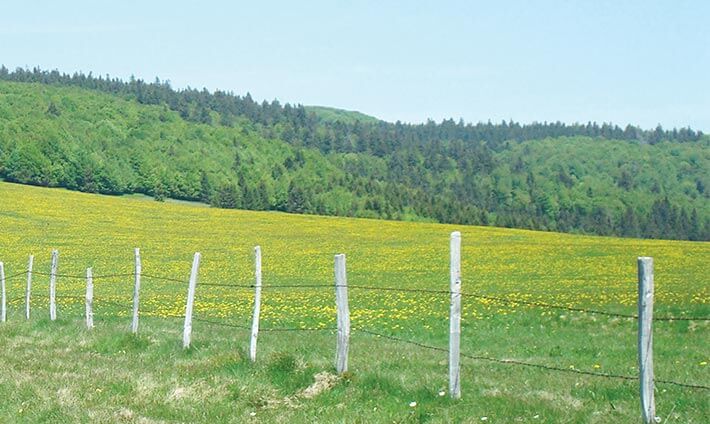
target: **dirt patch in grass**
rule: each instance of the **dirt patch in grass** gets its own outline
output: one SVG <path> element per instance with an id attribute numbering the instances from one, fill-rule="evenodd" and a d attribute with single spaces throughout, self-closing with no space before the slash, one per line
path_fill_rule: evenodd
<path id="1" fill-rule="evenodd" d="M 315 397 L 322 393 L 331 389 L 339 382 L 341 378 L 334 374 L 325 371 L 319 373 L 314 376 L 315 382 L 300 392 L 298 396 L 306 399 L 310 399 Z"/>

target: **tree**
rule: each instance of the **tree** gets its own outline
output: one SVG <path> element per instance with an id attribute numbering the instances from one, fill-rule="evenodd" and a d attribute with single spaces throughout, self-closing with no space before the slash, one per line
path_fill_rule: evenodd
<path id="1" fill-rule="evenodd" d="M 50 180 L 50 175 L 51 163 L 45 155 L 38 149 L 36 145 L 27 143 L 13 150 L 4 166 L 4 170 L 5 178 L 9 181 L 27 184 L 48 185 Z"/>
<path id="2" fill-rule="evenodd" d="M 213 195 L 213 189 L 207 174 L 203 169 L 200 174 L 200 195 L 199 193 L 200 198 L 199 200 L 205 203 L 210 203 Z"/>
<path id="3" fill-rule="evenodd" d="M 289 212 L 300 213 L 304 213 L 310 211 L 310 203 L 306 193 L 300 186 L 293 181 L 291 181 L 288 191 L 288 198 L 287 207 Z"/>
<path id="4" fill-rule="evenodd" d="M 165 186 L 162 181 L 157 181 L 153 189 L 152 193 L 155 200 L 159 202 L 163 202 L 166 199 L 167 193 Z"/>
<path id="5" fill-rule="evenodd" d="M 53 101 L 50 101 L 46 111 L 46 115 L 50 117 L 57 117 L 61 115 L 61 113 L 59 109 Z"/>
<path id="6" fill-rule="evenodd" d="M 212 123 L 212 118 L 210 113 L 210 109 L 206 107 L 201 107 L 198 109 L 199 113 L 199 114 L 197 118 L 197 122 L 204 124 L 211 125 Z"/>
<path id="7" fill-rule="evenodd" d="M 697 241 L 702 240 L 702 231 L 697 211 L 694 207 L 690 215 L 689 222 L 689 227 L 687 233 L 688 239 L 693 241 Z"/>
<path id="8" fill-rule="evenodd" d="M 255 209 L 258 210 L 268 210 L 270 207 L 269 194 L 268 189 L 265 182 L 262 180 L 258 185 L 255 191 L 254 195 Z"/>
<path id="9" fill-rule="evenodd" d="M 235 209 L 241 207 L 242 203 L 241 193 L 236 184 L 232 183 L 226 183 L 221 186 L 216 195 L 214 199 L 214 205 L 223 208 L 231 209 Z"/>
<path id="10" fill-rule="evenodd" d="M 621 218 L 619 225 L 619 231 L 623 236 L 630 237 L 639 237 L 639 224 L 637 216 L 632 207 L 627 206 Z"/>
<path id="11" fill-rule="evenodd" d="M 625 170 L 623 170 L 617 182 L 617 185 L 621 188 L 627 191 L 633 188 L 633 178 L 630 173 Z"/>

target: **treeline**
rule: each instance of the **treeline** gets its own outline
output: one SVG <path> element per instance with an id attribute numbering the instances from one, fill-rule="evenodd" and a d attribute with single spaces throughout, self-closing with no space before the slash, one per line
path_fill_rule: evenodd
<path id="1" fill-rule="evenodd" d="M 710 240 L 710 214 L 708 182 L 710 139 L 699 131 L 626 128 L 611 125 L 517 124 L 466 124 L 450 120 L 419 125 L 378 122 L 345 123 L 321 118 L 304 107 L 253 101 L 250 96 L 239 97 L 228 93 L 173 89 L 165 82 L 124 81 L 88 75 L 0 68 L 0 80 L 41 83 L 54 88 L 39 91 L 32 85 L 6 83 L 0 92 L 11 106 L 0 103 L 0 177 L 12 181 L 111 194 L 144 193 L 160 199 L 167 197 L 207 202 L 220 207 L 410 220 L 426 219 L 447 222 L 623 236 Z M 64 87 L 75 86 L 111 94 L 107 95 Z"/>
<path id="2" fill-rule="evenodd" d="M 520 141 L 546 138 L 579 136 L 620 140 L 634 140 L 654 144 L 662 141 L 689 142 L 701 140 L 703 133 L 689 128 L 666 130 L 659 125 L 653 130 L 645 130 L 630 124 L 623 128 L 610 123 L 567 124 L 559 122 L 523 124 L 511 121 L 494 124 L 490 122 L 473 124 L 447 119 L 438 124 L 431 120 L 424 124 L 411 124 L 380 122 L 375 124 L 332 122 L 324 121 L 301 105 L 281 104 L 277 101 L 257 103 L 249 94 L 242 96 L 219 90 L 212 93 L 205 89 L 173 89 L 167 81 L 148 82 L 132 77 L 128 82 L 114 77 L 80 73 L 68 74 L 56 70 L 48 71 L 37 68 L 29 69 L 20 68 L 10 71 L 3 64 L 0 68 L 0 79 L 9 81 L 64 85 L 70 85 L 130 97 L 143 104 L 167 105 L 184 119 L 198 123 L 232 125 L 237 118 L 245 118 L 269 130 L 266 135 L 277 134 L 284 141 L 318 147 L 321 151 L 354 152 L 366 152 L 381 156 L 392 152 L 406 145 L 436 142 L 443 140 L 483 141 L 492 147 L 499 146 L 506 141 Z M 220 114 L 216 123 L 211 112 Z"/>

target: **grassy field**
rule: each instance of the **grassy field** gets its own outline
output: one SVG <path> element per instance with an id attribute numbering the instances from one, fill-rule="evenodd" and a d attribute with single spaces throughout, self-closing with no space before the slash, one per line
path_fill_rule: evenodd
<path id="1" fill-rule="evenodd" d="M 59 321 L 47 320 L 48 276 L 34 275 L 31 321 L 23 320 L 24 274 L 7 280 L 10 309 L 7 323 L 0 325 L 0 422 L 443 422 L 640 423 L 637 383 L 467 359 L 463 360 L 461 401 L 448 399 L 446 353 L 352 331 L 349 374 L 334 377 L 335 309 L 333 288 L 303 286 L 333 284 L 333 254 L 346 253 L 350 285 L 448 290 L 448 237 L 452 230 L 463 232 L 463 292 L 630 314 L 636 314 L 636 256 L 655 257 L 656 316 L 710 316 L 710 244 L 590 237 L 482 227 L 470 227 L 221 210 L 189 205 L 104 196 L 0 183 L 0 257 L 8 277 L 25 271 L 29 254 L 35 254 L 35 271 L 48 273 L 51 248 L 60 250 L 58 280 Z M 469 297 L 464 297 L 462 351 L 467 354 L 530 362 L 575 370 L 636 375 L 636 320 L 536 307 Z M 448 294 L 366 290 L 350 289 L 352 326 L 446 349 L 448 337 Z M 657 322 L 654 328 L 656 377 L 685 383 L 710 384 L 708 321 Z M 181 350 L 181 318 L 193 252 L 203 253 L 196 298 L 196 318 L 244 327 L 250 324 L 253 293 L 247 288 L 212 286 L 208 284 L 249 285 L 252 281 L 252 248 L 261 245 L 264 265 L 263 328 L 318 328 L 322 331 L 265 332 L 260 335 L 258 362 L 251 364 L 247 356 L 248 330 L 195 321 L 192 349 Z M 129 334 L 132 287 L 131 276 L 95 280 L 96 329 L 85 331 L 82 320 L 84 281 L 69 276 L 82 275 L 89 266 L 98 276 L 133 272 L 133 247 L 141 247 L 144 275 L 177 279 L 142 278 L 140 336 Z M 657 412 L 664 422 L 705 423 L 710 415 L 709 392 L 657 384 Z"/>

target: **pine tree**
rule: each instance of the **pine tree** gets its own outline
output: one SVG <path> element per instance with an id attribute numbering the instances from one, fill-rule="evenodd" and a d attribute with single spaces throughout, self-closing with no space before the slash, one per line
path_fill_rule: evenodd
<path id="1" fill-rule="evenodd" d="M 206 172 L 201 170 L 200 183 L 200 201 L 206 203 L 210 203 L 213 195 L 213 189 Z"/>
<path id="2" fill-rule="evenodd" d="M 621 218 L 619 225 L 619 231 L 623 236 L 630 237 L 637 237 L 640 235 L 639 224 L 637 216 L 633 209 L 629 206 L 627 206 Z"/>

